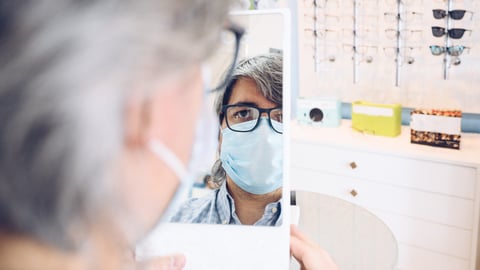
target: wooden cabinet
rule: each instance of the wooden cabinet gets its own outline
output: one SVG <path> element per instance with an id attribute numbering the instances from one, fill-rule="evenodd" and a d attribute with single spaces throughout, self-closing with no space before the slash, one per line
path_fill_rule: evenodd
<path id="1" fill-rule="evenodd" d="M 404 127 L 400 136 L 393 138 L 365 135 L 350 129 L 350 122 L 344 120 L 340 128 L 319 128 L 300 126 L 294 123 L 291 129 L 292 140 L 291 149 L 291 189 L 313 191 L 337 197 L 367 208 L 385 222 L 394 234 L 398 242 L 399 252 L 397 269 L 402 270 L 473 270 L 480 269 L 480 264 L 476 262 L 479 253 L 478 246 L 480 187 L 480 134 L 462 134 L 462 150 L 445 149 L 409 144 L 409 127 Z"/>

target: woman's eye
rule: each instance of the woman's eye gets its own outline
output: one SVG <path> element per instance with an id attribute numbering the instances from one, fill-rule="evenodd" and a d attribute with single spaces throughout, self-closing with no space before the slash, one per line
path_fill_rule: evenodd
<path id="1" fill-rule="evenodd" d="M 274 120 L 278 122 L 283 122 L 283 114 L 280 110 L 280 112 L 272 112 L 271 117 Z"/>
<path id="2" fill-rule="evenodd" d="M 242 110 L 237 112 L 236 112 L 234 116 L 236 117 L 234 118 L 246 118 L 250 117 L 251 113 L 249 110 Z"/>

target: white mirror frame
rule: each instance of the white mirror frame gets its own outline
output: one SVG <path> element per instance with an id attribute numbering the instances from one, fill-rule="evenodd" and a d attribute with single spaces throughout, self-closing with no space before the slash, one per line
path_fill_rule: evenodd
<path id="1" fill-rule="evenodd" d="M 207 270 L 221 269 L 238 270 L 250 269 L 275 270 L 288 270 L 290 263 L 289 241 L 290 215 L 290 180 L 289 176 L 290 152 L 290 121 L 285 121 L 283 134 L 284 152 L 284 174 L 282 194 L 282 209 L 283 221 L 281 227 L 257 226 L 245 226 L 169 223 L 160 224 L 136 247 L 135 254 L 137 260 L 143 260 L 154 257 L 180 253 L 185 255 L 188 263 L 184 269 Z M 289 9 L 277 9 L 273 10 L 259 10 L 232 12 L 231 15 L 248 15 L 277 14 L 283 17 L 283 108 L 284 115 L 291 115 L 290 111 L 291 75 L 291 18 Z"/>

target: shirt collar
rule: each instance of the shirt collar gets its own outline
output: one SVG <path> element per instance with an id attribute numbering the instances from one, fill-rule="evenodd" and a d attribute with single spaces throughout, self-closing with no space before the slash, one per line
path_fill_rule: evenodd
<path id="1" fill-rule="evenodd" d="M 217 199 L 217 208 L 222 224 L 241 224 L 239 219 L 235 212 L 235 203 L 233 197 L 229 193 L 226 185 L 226 181 L 224 181 L 220 188 Z M 266 206 L 265 211 L 261 219 L 257 221 L 254 225 L 265 225 L 267 226 L 280 225 L 282 219 L 281 208 L 281 199 L 277 201 L 270 203 Z"/>

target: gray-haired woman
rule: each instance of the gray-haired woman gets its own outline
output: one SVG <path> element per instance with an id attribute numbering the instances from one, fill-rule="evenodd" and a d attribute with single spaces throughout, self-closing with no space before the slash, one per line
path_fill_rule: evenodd
<path id="1" fill-rule="evenodd" d="M 5 0 L 0 5 L 0 256 L 0 269 L 123 269 L 134 265 L 125 265 L 124 253 L 157 222 L 167 207 L 179 184 L 177 172 L 172 169 L 172 164 L 186 166 L 190 155 L 203 88 L 201 65 L 217 45 L 221 28 L 226 24 L 229 1 L 191 0 L 158 1 L 150 0 L 103 0 L 89 1 L 67 0 Z"/>
<path id="2" fill-rule="evenodd" d="M 224 89 L 216 97 L 215 106 L 221 126 L 220 143 L 220 158 L 214 165 L 212 169 L 212 180 L 219 188 L 205 197 L 192 199 L 183 205 L 180 210 L 171 220 L 175 222 L 222 224 L 239 224 L 277 226 L 282 223 L 282 211 L 281 202 L 283 173 L 282 162 L 283 158 L 282 133 L 283 129 L 282 98 L 282 54 L 266 54 L 247 58 L 240 61 L 233 71 L 232 79 Z"/>

